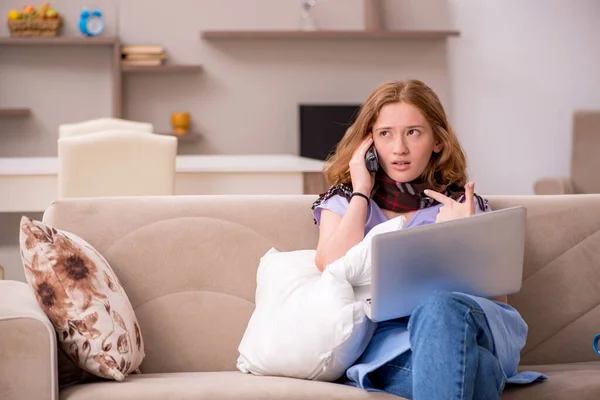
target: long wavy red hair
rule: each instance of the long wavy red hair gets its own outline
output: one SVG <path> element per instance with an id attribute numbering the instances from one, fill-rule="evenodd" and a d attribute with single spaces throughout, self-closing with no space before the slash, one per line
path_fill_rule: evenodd
<path id="1" fill-rule="evenodd" d="M 449 123 L 444 109 L 438 97 L 433 90 L 420 80 L 410 80 L 400 81 L 396 80 L 384 83 L 375 89 L 368 97 L 362 106 L 355 121 L 347 130 L 345 134 L 336 147 L 335 152 L 327 158 L 323 171 L 328 185 L 345 184 L 350 183 L 349 162 L 360 143 L 369 135 L 382 107 L 390 103 L 404 102 L 417 107 L 430 124 L 436 141 L 443 144 L 442 150 L 438 153 L 433 153 L 429 163 L 421 177 L 426 179 L 432 189 L 440 192 L 452 184 L 462 187 L 466 184 L 467 179 L 465 154 L 454 131 Z"/>

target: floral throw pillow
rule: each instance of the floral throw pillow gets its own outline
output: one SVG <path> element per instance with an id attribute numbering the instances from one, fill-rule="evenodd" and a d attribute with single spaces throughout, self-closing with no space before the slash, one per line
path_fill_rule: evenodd
<path id="1" fill-rule="evenodd" d="M 41 222 L 23 216 L 20 225 L 20 250 L 26 278 L 36 297 L 39 304 L 55 327 L 59 345 L 81 369 L 100 377 L 122 381 L 127 374 L 139 372 L 138 368 L 145 355 L 141 332 L 131 304 L 118 279 L 104 257 L 85 241 L 74 234 L 55 229 Z"/>

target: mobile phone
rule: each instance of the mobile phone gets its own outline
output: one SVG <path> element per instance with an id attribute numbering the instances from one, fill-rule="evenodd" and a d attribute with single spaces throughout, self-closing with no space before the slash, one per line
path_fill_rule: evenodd
<path id="1" fill-rule="evenodd" d="M 365 161 L 367 169 L 368 170 L 373 173 L 375 173 L 378 171 L 379 165 L 377 154 L 375 150 L 374 145 L 371 145 L 367 151 L 365 157 Z"/>

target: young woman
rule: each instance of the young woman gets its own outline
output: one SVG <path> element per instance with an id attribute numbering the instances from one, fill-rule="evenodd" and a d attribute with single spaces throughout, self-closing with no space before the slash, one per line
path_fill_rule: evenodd
<path id="1" fill-rule="evenodd" d="M 465 155 L 436 94 L 424 83 L 416 80 L 387 82 L 375 89 L 365 101 L 355 122 L 348 130 L 325 165 L 324 173 L 331 188 L 313 204 L 313 214 L 320 231 L 315 263 L 321 271 L 361 241 L 373 226 L 403 214 L 407 228 L 465 217 L 490 210 L 487 201 L 474 193 L 474 184 L 467 181 Z M 432 294 L 417 307 L 410 317 L 380 323 L 369 345 L 359 360 L 346 372 L 346 383 L 369 390 L 379 390 L 414 399 L 499 399 L 506 382 L 525 383 L 547 379 L 543 375 L 532 372 L 516 373 L 521 350 L 526 341 L 527 326 L 517 311 L 507 304 L 507 297 L 486 299 L 459 293 L 440 293 Z M 379 164 L 377 173 L 370 173 L 365 162 L 366 153 L 373 145 Z"/>

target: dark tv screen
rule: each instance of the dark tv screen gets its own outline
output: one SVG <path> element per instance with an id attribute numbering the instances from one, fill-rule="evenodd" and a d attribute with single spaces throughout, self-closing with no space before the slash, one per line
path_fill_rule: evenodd
<path id="1" fill-rule="evenodd" d="M 300 134 L 300 156 L 321 160 L 325 160 L 328 155 L 334 151 L 336 145 L 356 118 L 360 109 L 360 104 L 336 104 L 331 105 L 301 104 L 299 110 Z"/>

